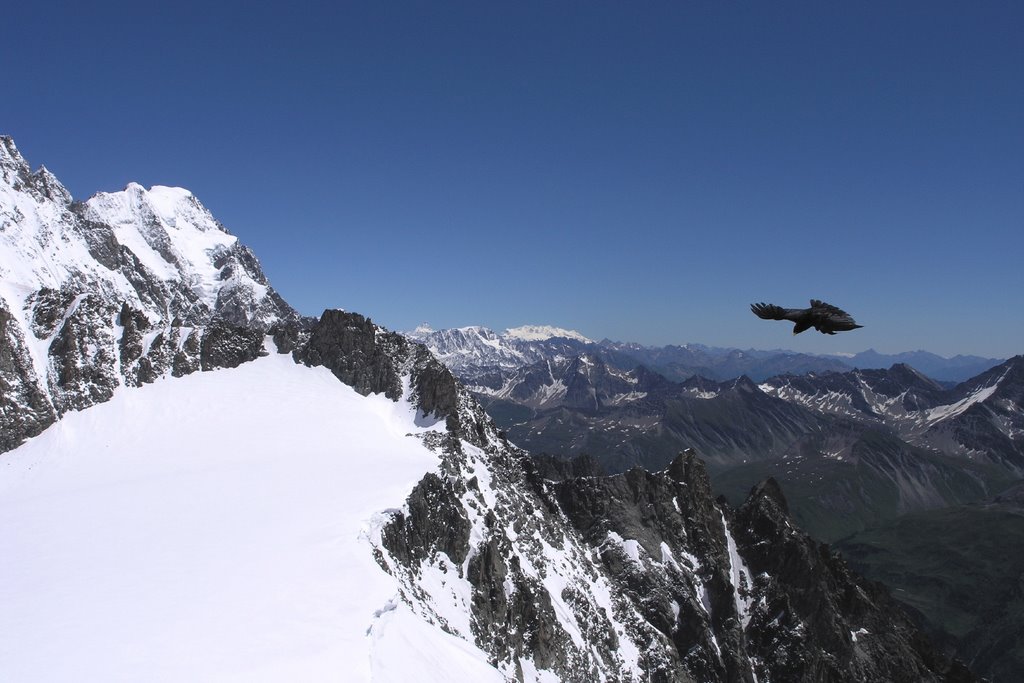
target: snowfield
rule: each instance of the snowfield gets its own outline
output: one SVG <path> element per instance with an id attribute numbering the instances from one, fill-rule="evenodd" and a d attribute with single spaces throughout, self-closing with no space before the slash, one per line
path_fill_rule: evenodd
<path id="1" fill-rule="evenodd" d="M 397 583 L 374 562 L 369 540 L 385 509 L 401 508 L 414 484 L 439 461 L 412 433 L 422 432 L 408 403 L 360 396 L 325 369 L 295 365 L 290 356 L 273 354 L 234 369 L 200 373 L 117 392 L 111 401 L 66 416 L 44 433 L 0 457 L 0 674 L 4 681 L 504 681 L 474 644 L 445 633 L 417 616 L 397 598 Z"/>

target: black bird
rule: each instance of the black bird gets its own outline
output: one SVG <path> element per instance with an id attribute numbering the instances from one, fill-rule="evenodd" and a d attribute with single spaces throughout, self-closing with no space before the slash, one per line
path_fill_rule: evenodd
<path id="1" fill-rule="evenodd" d="M 847 331 L 863 327 L 855 322 L 849 314 L 839 308 L 812 298 L 810 308 L 801 309 L 785 308 L 772 304 L 759 303 L 751 305 L 751 309 L 759 318 L 773 320 L 789 320 L 795 323 L 793 334 L 798 334 L 812 327 L 824 334 L 832 335 L 839 331 Z"/>

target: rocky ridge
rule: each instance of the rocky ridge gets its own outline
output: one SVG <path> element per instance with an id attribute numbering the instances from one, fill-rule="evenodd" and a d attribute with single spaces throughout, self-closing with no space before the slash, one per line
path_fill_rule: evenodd
<path id="1" fill-rule="evenodd" d="M 424 437 L 442 456 L 441 472 L 423 478 L 402 508 L 378 515 L 369 531 L 380 565 L 403 582 L 402 599 L 451 632 L 476 642 L 511 680 L 537 680 L 538 672 L 551 672 L 560 681 L 974 680 L 966 670 L 933 651 L 883 590 L 856 577 L 829 550 L 798 531 L 789 521 L 785 500 L 773 481 L 760 486 L 738 511 L 714 499 L 704 465 L 692 450 L 681 454 L 661 473 L 635 469 L 620 475 L 548 479 L 525 452 L 508 443 L 475 400 L 423 347 L 380 329 L 360 315 L 329 310 L 319 322 L 293 336 L 295 359 L 376 378 L 377 384 L 353 384 L 361 390 L 404 387 L 427 418 L 446 421 L 447 433 Z M 311 351 L 314 339 L 346 337 L 335 355 Z M 467 615 L 457 624 L 442 618 L 453 612 Z M 435 411 L 422 409 L 427 396 Z"/>

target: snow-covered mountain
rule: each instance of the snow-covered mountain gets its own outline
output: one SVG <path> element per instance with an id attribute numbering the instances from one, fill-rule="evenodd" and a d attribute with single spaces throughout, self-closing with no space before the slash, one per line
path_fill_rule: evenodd
<path id="1" fill-rule="evenodd" d="M 425 324 L 406 334 L 409 338 L 425 345 L 461 380 L 474 385 L 498 388 L 505 383 L 507 375 L 525 366 L 547 359 L 556 359 L 575 356 L 582 350 L 594 346 L 593 342 L 577 332 L 549 326 L 525 326 L 509 329 L 500 334 L 481 326 L 434 330 Z"/>
<path id="2" fill-rule="evenodd" d="M 532 681 L 972 681 L 970 673 L 933 650 L 879 585 L 865 582 L 791 524 L 782 491 L 767 480 L 736 511 L 715 499 L 703 464 L 692 451 L 682 452 L 662 471 L 553 480 L 502 434 L 471 395 L 427 349 L 354 313 L 328 309 L 319 319 L 298 318 L 270 289 L 251 254 L 224 232 L 186 191 L 129 187 L 123 195 L 75 203 L 46 171 L 32 173 L 5 137 L 2 216 L 4 296 L 0 319 L 0 376 L 4 389 L 0 481 L 0 659 L 5 680 Z"/>
<path id="3" fill-rule="evenodd" d="M 695 376 L 717 381 L 732 380 L 745 375 L 758 382 L 782 374 L 799 375 L 811 373 L 846 372 L 855 369 L 886 369 L 895 364 L 908 364 L 932 378 L 948 383 L 964 381 L 1001 363 L 1004 359 L 991 359 L 972 356 L 943 357 L 922 351 L 893 355 L 880 354 L 872 350 L 843 356 L 809 354 L 780 350 L 763 350 L 714 347 L 698 344 L 647 346 L 632 342 L 593 341 L 574 331 L 550 326 L 526 326 L 507 330 L 500 334 L 483 327 L 471 327 L 437 330 L 424 325 L 407 334 L 432 349 L 460 379 L 472 384 L 498 389 L 512 371 L 543 360 L 557 360 L 583 353 L 599 356 L 621 370 L 632 370 L 638 365 L 643 365 L 673 381 L 684 381 Z"/>
<path id="4" fill-rule="evenodd" d="M 123 192 L 98 194 L 84 203 L 77 202 L 45 167 L 33 173 L 9 136 L 0 138 L 0 378 L 6 388 L 0 401 L 0 450 L 5 450 L 38 433 L 63 414 L 109 399 L 118 385 L 138 385 L 168 374 L 181 375 L 203 368 L 237 365 L 262 353 L 262 334 L 272 325 L 297 315 L 269 286 L 254 255 L 218 223 L 193 195 L 179 188 L 128 186 Z"/>
<path id="5" fill-rule="evenodd" d="M 545 341 L 551 339 L 569 339 L 589 344 L 594 342 L 576 331 L 552 326 L 534 325 L 526 325 L 507 329 L 503 336 L 507 338 L 519 339 L 525 341 Z"/>

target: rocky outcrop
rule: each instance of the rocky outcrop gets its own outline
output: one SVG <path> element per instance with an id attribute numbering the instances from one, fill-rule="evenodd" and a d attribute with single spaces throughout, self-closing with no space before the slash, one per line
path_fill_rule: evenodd
<path id="1" fill-rule="evenodd" d="M 819 544 L 795 528 L 789 521 L 786 501 L 777 483 L 772 478 L 754 488 L 745 504 L 737 511 L 733 527 L 737 546 L 752 576 L 759 607 L 750 617 L 749 636 L 750 650 L 763 665 L 763 674 L 771 680 L 814 681 L 965 681 L 976 680 L 962 664 L 945 658 L 925 639 L 881 584 L 870 582 L 853 573 L 827 545 Z"/>
<path id="2" fill-rule="evenodd" d="M 661 473 L 635 469 L 619 475 L 573 477 L 571 464 L 540 466 L 508 443 L 471 400 L 458 396 L 458 421 L 450 420 L 448 434 L 431 437 L 442 456 L 441 474 L 424 478 L 403 507 L 378 520 L 378 563 L 404 583 L 403 597 L 425 617 L 477 643 L 508 676 L 523 680 L 525 667 L 548 670 L 564 681 L 617 680 L 692 681 L 970 681 L 970 672 L 934 651 L 880 586 L 860 580 L 827 548 L 798 531 L 789 520 L 786 500 L 774 479 L 763 482 L 737 512 L 714 498 L 704 465 L 692 450 L 681 454 Z M 461 610 L 470 616 L 461 624 L 445 615 Z M 554 472 L 558 481 L 541 474 Z"/>
<path id="3" fill-rule="evenodd" d="M 24 333 L 16 323 L 3 301 L 0 301 L 0 453 L 12 449 L 28 438 L 40 433 L 56 420 L 56 412 L 46 392 L 42 387 L 26 344 Z"/>
<path id="4" fill-rule="evenodd" d="M 713 500 L 706 473 L 691 451 L 674 461 L 667 472 L 652 473 L 637 468 L 616 476 L 565 480 L 552 487 L 557 506 L 592 547 L 606 572 L 624 596 L 628 597 L 645 619 L 671 646 L 658 673 L 662 680 L 744 680 L 751 667 L 741 645 L 742 635 L 729 572 L 729 558 L 722 517 Z"/>
<path id="5" fill-rule="evenodd" d="M 326 310 L 313 328 L 308 341 L 302 349 L 296 352 L 297 359 L 310 366 L 323 366 L 331 370 L 334 375 L 361 394 L 381 393 L 394 401 L 402 397 L 402 386 L 396 356 L 407 349 L 386 338 L 378 340 L 375 326 L 367 317 L 338 310 Z"/>
<path id="6" fill-rule="evenodd" d="M 363 395 L 381 393 L 393 400 L 399 400 L 407 390 L 409 399 L 427 416 L 453 420 L 456 425 L 459 419 L 457 382 L 448 370 L 421 345 L 410 342 L 405 336 L 378 328 L 370 319 L 358 314 L 329 308 L 317 322 L 279 327 L 275 332 L 275 341 L 279 341 L 279 350 L 291 351 L 296 360 L 310 366 L 323 366 L 331 370 L 334 375 Z"/>
<path id="7" fill-rule="evenodd" d="M 584 536 L 623 595 L 629 596 L 645 619 L 672 643 L 672 663 L 662 669 L 663 680 L 682 680 L 681 673 L 696 680 L 875 681 L 974 680 L 964 667 L 943 657 L 929 645 L 882 587 L 855 576 L 831 551 L 795 529 L 788 518 L 787 503 L 777 483 L 770 479 L 754 489 L 746 503 L 734 513 L 713 499 L 704 466 L 691 451 L 680 455 L 665 472 L 651 473 L 636 469 L 614 477 L 565 480 L 552 488 L 559 509 Z"/>

